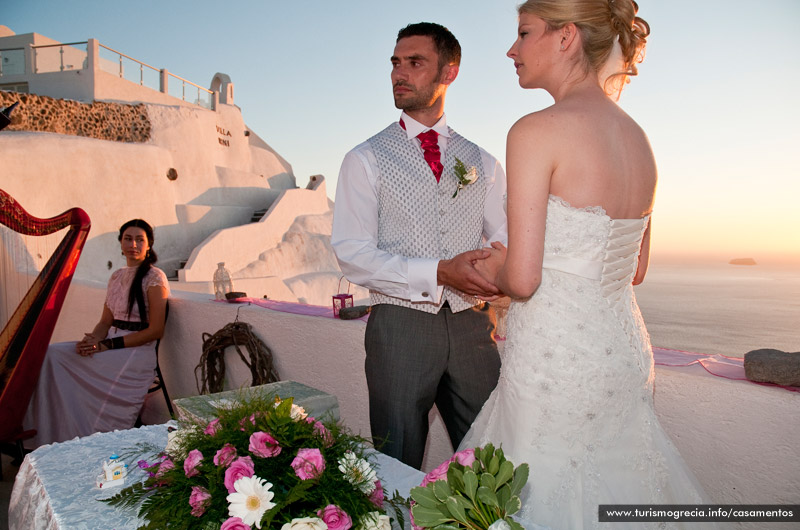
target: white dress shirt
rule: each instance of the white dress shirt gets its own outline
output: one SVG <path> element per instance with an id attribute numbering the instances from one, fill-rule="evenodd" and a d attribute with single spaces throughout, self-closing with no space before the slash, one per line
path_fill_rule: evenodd
<path id="1" fill-rule="evenodd" d="M 346 154 L 342 164 L 337 185 L 331 242 L 342 271 L 351 282 L 393 297 L 419 302 L 439 303 L 443 288 L 437 284 L 438 258 L 413 258 L 389 253 L 378 248 L 378 172 L 376 159 L 369 142 L 364 142 Z M 489 179 L 484 208 L 483 239 L 487 244 L 493 241 L 507 242 L 507 228 L 504 204 L 506 189 L 505 174 L 499 162 L 484 150 L 480 149 L 485 178 Z M 421 153 L 420 141 L 415 136 L 429 129 L 403 112 L 401 116 L 409 139 L 413 138 Z M 439 133 L 439 146 L 443 157 L 447 147 L 449 133 L 444 115 L 432 128 Z"/>

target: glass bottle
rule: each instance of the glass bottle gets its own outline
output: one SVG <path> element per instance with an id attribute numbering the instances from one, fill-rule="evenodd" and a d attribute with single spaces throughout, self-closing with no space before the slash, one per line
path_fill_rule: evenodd
<path id="1" fill-rule="evenodd" d="M 219 262 L 217 270 L 214 272 L 213 281 L 215 298 L 218 300 L 226 300 L 226 294 L 233 291 L 233 286 L 230 273 L 224 266 L 224 262 Z"/>

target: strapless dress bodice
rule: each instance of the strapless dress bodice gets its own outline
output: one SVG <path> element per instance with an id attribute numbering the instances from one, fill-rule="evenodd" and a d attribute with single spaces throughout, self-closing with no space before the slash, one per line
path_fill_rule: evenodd
<path id="1" fill-rule="evenodd" d="M 559 271 L 599 281 L 604 296 L 613 307 L 622 299 L 636 272 L 642 239 L 650 216 L 634 219 L 611 219 L 603 208 L 598 206 L 575 208 L 559 196 L 549 195 L 545 241 L 542 269 Z"/>

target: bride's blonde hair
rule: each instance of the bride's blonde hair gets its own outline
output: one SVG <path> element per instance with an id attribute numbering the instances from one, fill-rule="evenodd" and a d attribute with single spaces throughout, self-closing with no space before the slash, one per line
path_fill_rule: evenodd
<path id="1" fill-rule="evenodd" d="M 546 22 L 549 30 L 558 30 L 570 23 L 574 23 L 581 33 L 583 44 L 583 51 L 588 68 L 599 74 L 611 57 L 615 42 L 618 40 L 621 53 L 621 58 L 617 67 L 622 69 L 610 73 L 606 83 L 614 79 L 621 86 L 628 77 L 637 75 L 638 71 L 636 64 L 643 60 L 647 36 L 651 33 L 647 22 L 636 15 L 638 11 L 638 4 L 633 0 L 529 0 L 518 7 L 518 14 L 527 13 L 540 18 Z"/>

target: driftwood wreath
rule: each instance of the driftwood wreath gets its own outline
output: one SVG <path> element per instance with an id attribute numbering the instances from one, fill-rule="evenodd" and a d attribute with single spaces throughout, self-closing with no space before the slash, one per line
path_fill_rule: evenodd
<path id="1" fill-rule="evenodd" d="M 239 321 L 237 315 L 237 320 L 226 325 L 215 334 L 203 333 L 203 352 L 199 363 L 195 369 L 195 375 L 198 391 L 202 394 L 222 392 L 225 374 L 225 363 L 224 358 L 226 348 L 233 346 L 241 359 L 250 370 L 252 378 L 252 386 L 260 385 L 279 381 L 280 377 L 273 363 L 272 351 L 254 334 L 250 325 Z M 239 347 L 244 346 L 249 354 L 249 361 Z M 202 376 L 198 380 L 198 371 Z"/>

